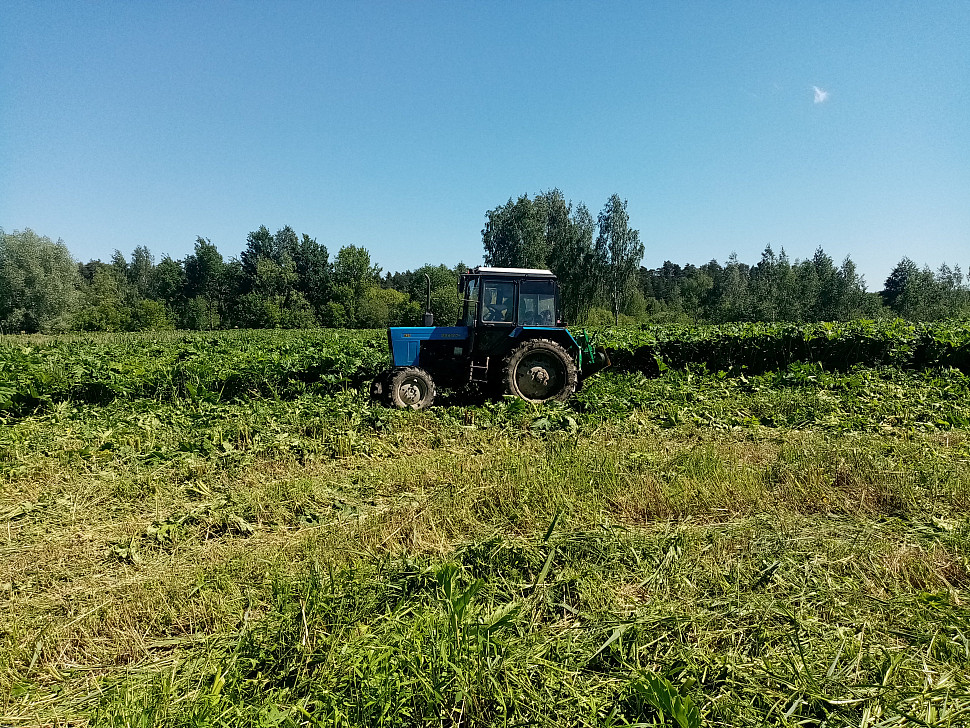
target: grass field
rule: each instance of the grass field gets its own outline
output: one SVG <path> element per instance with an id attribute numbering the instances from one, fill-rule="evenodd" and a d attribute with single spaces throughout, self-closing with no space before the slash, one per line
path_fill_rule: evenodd
<path id="1" fill-rule="evenodd" d="M 382 360 L 382 334 L 227 333 L 213 336 L 105 337 L 96 341 L 4 339 L 8 406 L 0 423 L 0 725 L 227 726 L 399 726 L 650 725 L 961 726 L 970 724 L 970 379 L 956 367 L 849 366 L 839 370 L 804 361 L 760 373 L 662 366 L 658 377 L 624 364 L 598 375 L 566 405 L 536 407 L 512 399 L 465 407 L 451 400 L 422 413 L 374 407 L 357 387 Z"/>

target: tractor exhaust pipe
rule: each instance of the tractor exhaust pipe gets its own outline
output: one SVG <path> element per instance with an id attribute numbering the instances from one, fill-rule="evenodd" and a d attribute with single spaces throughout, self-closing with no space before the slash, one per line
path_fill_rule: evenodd
<path id="1" fill-rule="evenodd" d="M 427 287 L 426 308 L 423 317 L 423 327 L 432 327 L 434 324 L 434 318 L 433 313 L 431 310 L 431 280 L 429 274 L 423 274 L 427 281 Z"/>

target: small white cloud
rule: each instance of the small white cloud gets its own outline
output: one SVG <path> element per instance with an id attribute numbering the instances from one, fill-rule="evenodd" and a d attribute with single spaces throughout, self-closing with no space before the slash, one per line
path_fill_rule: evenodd
<path id="1" fill-rule="evenodd" d="M 829 92 L 820 88 L 817 86 L 813 86 L 814 92 L 814 103 L 819 104 L 823 103 L 827 100 L 829 96 Z"/>

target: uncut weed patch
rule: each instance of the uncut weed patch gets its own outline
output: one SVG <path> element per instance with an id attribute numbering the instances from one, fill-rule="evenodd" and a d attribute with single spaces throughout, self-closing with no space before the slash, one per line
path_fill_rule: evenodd
<path id="1" fill-rule="evenodd" d="M 104 404 L 115 399 L 149 398 L 161 401 L 232 402 L 254 398 L 288 399 L 308 392 L 330 393 L 349 386 L 359 388 L 387 364 L 385 331 L 309 330 L 305 331 L 240 331 L 94 335 L 81 337 L 8 336 L 0 339 L 0 415 L 15 416 L 67 402 Z M 744 376 L 783 371 L 816 370 L 830 372 L 886 367 L 901 371 L 952 370 L 970 373 L 970 326 L 953 322 L 914 325 L 901 321 L 806 324 L 751 324 L 697 327 L 669 326 L 599 331 L 599 343 L 609 347 L 616 372 L 641 372 L 653 376 L 670 369 L 681 370 L 693 368 Z"/>
<path id="2" fill-rule="evenodd" d="M 161 401 L 238 401 L 253 398 L 289 398 L 308 392 L 332 392 L 351 385 L 357 386 L 374 375 L 386 358 L 386 344 L 377 331 L 228 331 L 215 333 L 132 334 L 83 337 L 7 337 L 0 347 L 0 413 L 21 414 L 67 402 L 105 404 L 117 399 L 148 398 Z"/>
<path id="3" fill-rule="evenodd" d="M 970 374 L 970 325 L 952 321 L 918 324 L 895 321 L 852 321 L 843 323 L 787 324 L 750 323 L 715 326 L 652 326 L 635 329 L 606 330 L 600 340 L 616 352 L 616 361 L 621 368 L 654 373 L 667 368 L 705 367 L 711 371 L 757 374 L 785 369 L 794 364 L 815 364 L 833 372 L 858 367 L 891 367 L 907 370 L 955 368 Z"/>

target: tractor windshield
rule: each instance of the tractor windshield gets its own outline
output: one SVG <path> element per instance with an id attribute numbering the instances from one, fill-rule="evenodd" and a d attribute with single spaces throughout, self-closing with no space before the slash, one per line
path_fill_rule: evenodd
<path id="1" fill-rule="evenodd" d="M 519 324 L 525 326 L 554 326 L 556 322 L 556 307 L 555 282 L 550 280 L 533 280 L 520 283 L 519 306 Z"/>

